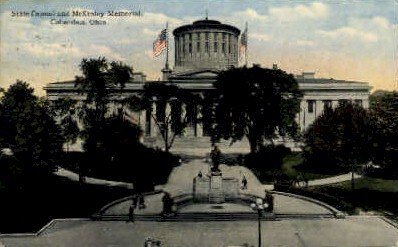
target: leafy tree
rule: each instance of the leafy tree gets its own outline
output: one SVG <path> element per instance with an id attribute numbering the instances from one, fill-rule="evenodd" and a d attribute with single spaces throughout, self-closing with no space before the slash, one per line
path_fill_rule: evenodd
<path id="1" fill-rule="evenodd" d="M 367 111 L 361 107 L 348 102 L 342 104 L 335 109 L 330 108 L 326 108 L 323 114 L 318 118 L 314 122 L 310 127 L 304 137 L 305 145 L 304 152 L 304 156 L 307 164 L 320 167 L 322 169 L 345 169 L 349 168 L 352 170 L 356 166 L 369 160 L 370 156 L 370 121 Z"/>
<path id="2" fill-rule="evenodd" d="M 77 114 L 76 110 L 77 106 L 77 102 L 69 98 L 61 98 L 53 102 L 51 109 L 54 111 L 55 116 L 59 123 L 61 130 L 62 136 L 63 136 L 67 146 L 67 152 L 69 152 L 69 145 L 76 143 L 77 139 L 80 134 L 80 132 L 77 121 Z"/>
<path id="3" fill-rule="evenodd" d="M 57 160 L 58 156 L 62 151 L 62 137 L 59 133 L 59 129 L 48 110 L 46 101 L 37 99 L 33 94 L 33 90 L 26 82 L 18 81 L 15 84 L 11 85 L 1 98 L 0 117 L 0 147 L 5 148 L 10 148 L 24 173 L 29 174 L 35 173 L 44 174 L 51 172 Z"/>
<path id="4" fill-rule="evenodd" d="M 145 85 L 142 94 L 137 97 L 133 97 L 129 99 L 129 107 L 134 111 L 150 110 L 154 102 L 156 105 L 156 112 L 151 110 L 151 116 L 159 131 L 163 140 L 165 152 L 168 152 L 172 146 L 176 137 L 181 134 L 188 125 L 193 122 L 193 111 L 189 111 L 185 114 L 182 113 L 181 108 L 181 104 L 185 104 L 189 105 L 186 109 L 191 109 L 200 104 L 200 97 L 183 90 L 174 85 L 167 84 L 159 82 L 157 83 L 149 83 Z M 167 104 L 170 104 L 170 109 L 167 109 Z"/>
<path id="5" fill-rule="evenodd" d="M 126 65 L 114 61 L 109 63 L 106 59 L 101 57 L 97 59 L 83 59 L 80 66 L 83 76 L 76 76 L 75 82 L 75 86 L 79 89 L 80 93 L 85 95 L 86 97 L 80 117 L 83 120 L 84 126 L 83 136 L 85 140 L 84 146 L 87 151 L 91 152 L 95 150 L 101 150 L 101 144 L 103 141 L 103 129 L 106 116 L 108 112 L 108 105 L 112 96 L 117 92 L 121 92 L 123 90 L 124 86 L 131 78 L 132 72 L 132 68 Z"/>
<path id="6" fill-rule="evenodd" d="M 388 171 L 398 174 L 398 166 L 396 165 L 398 162 L 398 92 L 394 91 L 390 92 L 386 91 L 375 91 L 370 98 L 370 106 L 369 110 L 371 118 L 372 134 L 372 138 L 374 154 L 373 160 Z"/>
<path id="7" fill-rule="evenodd" d="M 211 121 L 209 125 L 213 128 L 211 132 L 213 142 L 223 139 L 232 139 L 232 143 L 245 137 L 248 138 L 251 152 L 256 152 L 264 145 L 266 141 L 271 142 L 278 135 L 282 137 L 289 136 L 296 138 L 298 135 L 298 126 L 295 120 L 296 115 L 299 111 L 299 105 L 301 94 L 297 82 L 292 75 L 278 69 L 266 69 L 259 66 L 254 66 L 250 68 L 245 67 L 239 68 L 234 68 L 220 73 L 214 85 L 215 89 L 213 101 L 215 105 L 212 115 L 207 117 L 206 121 Z"/>

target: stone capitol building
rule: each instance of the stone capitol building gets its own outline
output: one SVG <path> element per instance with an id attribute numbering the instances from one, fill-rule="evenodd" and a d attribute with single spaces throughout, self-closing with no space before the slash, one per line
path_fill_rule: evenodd
<path id="1" fill-rule="evenodd" d="M 174 41 L 174 58 L 175 63 L 173 68 L 169 68 L 168 63 L 162 70 L 162 82 L 172 84 L 196 94 L 202 95 L 206 92 L 213 89 L 213 85 L 220 71 L 239 66 L 239 39 L 242 32 L 236 27 L 207 19 L 195 21 L 191 24 L 180 26 L 173 31 Z M 295 76 L 303 95 L 300 105 L 300 111 L 297 118 L 301 131 L 305 131 L 323 111 L 326 106 L 336 107 L 340 103 L 348 100 L 367 108 L 369 104 L 370 87 L 368 83 L 333 79 L 317 78 L 314 72 L 306 72 Z M 207 128 L 201 124 L 201 110 L 199 106 L 189 106 L 195 107 L 194 111 L 197 116 L 197 120 L 187 128 L 183 135 L 177 138 L 171 150 L 183 152 L 193 149 L 199 151 L 208 152 L 210 145 L 210 139 L 207 135 Z M 145 135 L 144 142 L 148 145 L 162 147 L 161 140 L 156 125 L 150 115 L 157 110 L 155 101 L 151 108 L 139 113 L 130 112 L 125 108 L 126 114 L 131 121 L 140 125 Z M 44 89 L 49 100 L 54 100 L 67 97 L 81 101 L 85 97 L 79 94 L 72 81 L 48 83 Z M 147 81 L 144 73 L 133 73 L 132 81 L 125 85 L 122 97 L 129 97 L 142 91 L 145 83 L 152 83 Z M 250 149 L 246 139 L 229 147 L 229 142 L 220 143 L 222 149 L 227 147 L 233 152 L 246 152 Z M 276 140 L 292 148 L 298 148 L 298 144 L 287 140 Z M 115 104 L 109 108 L 113 111 L 120 107 Z M 182 112 L 193 109 L 186 109 L 187 105 L 182 105 Z M 166 111 L 171 109 L 166 107 Z"/>

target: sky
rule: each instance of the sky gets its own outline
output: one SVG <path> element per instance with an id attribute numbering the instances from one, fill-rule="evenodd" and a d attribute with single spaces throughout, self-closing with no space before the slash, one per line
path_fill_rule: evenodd
<path id="1" fill-rule="evenodd" d="M 260 64 L 264 67 L 270 67 L 276 63 L 278 67 L 290 73 L 299 74 L 305 71 L 316 71 L 316 77 L 369 82 L 373 89 L 398 90 L 398 0 L 329 0 L 321 1 L 293 0 L 243 1 L 223 0 L 181 1 L 173 0 L 163 1 L 157 0 L 135 1 L 89 1 L 73 0 L 63 1 L 27 0 L 15 1 L 0 0 L 0 87 L 7 88 L 18 79 L 28 82 L 41 97 L 45 94 L 43 87 L 48 83 L 59 81 L 73 80 L 76 75 L 80 75 L 79 64 L 83 58 L 96 58 L 104 55 L 109 61 L 120 61 L 133 67 L 135 72 L 144 72 L 150 80 L 157 80 L 160 76 L 165 59 L 164 55 L 156 58 L 152 58 L 152 43 L 168 21 L 171 38 L 173 29 L 181 25 L 189 24 L 196 20 L 205 18 L 207 10 L 209 19 L 215 19 L 243 30 L 248 22 L 248 64 Z M 62 17 L 32 16 L 32 13 L 54 13 L 80 11 L 86 10 L 105 14 L 104 16 L 76 17 Z M 51 19 L 86 21 L 87 25 L 75 25 L 51 24 Z M 107 11 L 141 12 L 142 16 L 107 16 Z M 170 38 L 170 60 L 173 65 L 174 40 Z M 105 21 L 107 25 L 89 25 L 90 21 Z M 27 12 L 28 16 L 13 16 L 13 12 Z"/>

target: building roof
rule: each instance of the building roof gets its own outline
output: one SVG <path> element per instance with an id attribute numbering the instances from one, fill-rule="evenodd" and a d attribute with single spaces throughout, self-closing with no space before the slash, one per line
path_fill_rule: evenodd
<path id="1" fill-rule="evenodd" d="M 200 20 L 196 21 L 191 24 L 181 26 L 175 29 L 174 28 L 173 34 L 174 36 L 182 32 L 195 30 L 196 29 L 216 29 L 228 31 L 232 32 L 238 35 L 240 34 L 240 30 L 237 28 L 233 26 L 226 24 L 222 24 L 221 22 L 214 20 L 210 20 L 206 19 L 204 20 Z"/>

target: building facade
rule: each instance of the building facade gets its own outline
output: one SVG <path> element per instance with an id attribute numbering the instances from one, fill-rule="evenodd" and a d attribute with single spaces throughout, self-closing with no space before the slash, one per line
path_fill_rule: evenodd
<path id="1" fill-rule="evenodd" d="M 206 91 L 213 90 L 213 85 L 220 71 L 238 66 L 239 52 L 239 40 L 240 30 L 230 25 L 223 24 L 218 21 L 205 19 L 196 21 L 191 24 L 178 27 L 173 31 L 175 50 L 175 66 L 171 69 L 166 67 L 162 70 L 164 83 L 172 84 L 196 94 L 203 96 Z M 351 101 L 367 108 L 369 104 L 370 88 L 369 83 L 320 78 L 316 78 L 315 73 L 307 72 L 296 76 L 300 89 L 304 93 L 300 106 L 300 111 L 297 118 L 301 131 L 305 131 L 323 111 L 326 106 L 336 107 L 340 103 L 344 101 Z M 127 118 L 141 126 L 146 136 L 145 140 L 149 145 L 161 146 L 158 136 L 159 132 L 151 116 L 156 110 L 156 102 L 153 102 L 152 107 L 139 113 L 130 112 L 125 108 Z M 200 120 L 202 110 L 194 106 L 198 121 L 187 128 L 184 135 L 180 136 L 176 144 L 180 142 L 182 147 L 187 147 L 186 142 L 190 143 L 196 148 L 202 147 L 208 149 L 209 138 L 206 138 L 207 132 Z M 75 87 L 73 81 L 67 82 L 57 82 L 48 84 L 45 88 L 49 101 L 64 97 L 83 100 L 84 96 L 79 94 Z M 125 85 L 122 95 L 115 93 L 115 97 L 129 97 L 142 91 L 145 83 L 151 83 L 143 73 L 134 73 L 131 81 Z M 116 110 L 119 106 L 115 103 L 110 106 L 111 111 Z M 181 105 L 183 114 L 189 110 L 186 105 Z M 242 147 L 248 147 L 245 142 Z M 245 151 L 244 148 L 235 151 Z M 172 109 L 167 105 L 166 110 Z"/>

